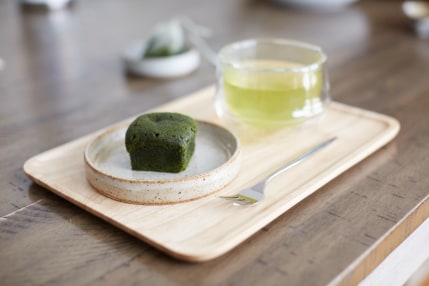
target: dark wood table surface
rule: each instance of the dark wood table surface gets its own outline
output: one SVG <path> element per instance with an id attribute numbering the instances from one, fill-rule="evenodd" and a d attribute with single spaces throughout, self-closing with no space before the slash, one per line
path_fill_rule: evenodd
<path id="1" fill-rule="evenodd" d="M 429 40 L 418 39 L 408 27 L 401 10 L 401 1 L 361 1 L 343 10 L 319 13 L 301 10 L 291 10 L 267 1 L 201 1 L 195 0 L 173 1 L 117 1 L 109 0 L 77 1 L 65 10 L 50 13 L 37 9 L 29 9 L 12 0 L 0 0 L 0 57 L 6 62 L 0 76 L 0 277 L 1 285 L 293 285 L 357 284 L 375 267 L 429 215 Z M 213 30 L 210 43 L 215 50 L 232 41 L 257 37 L 276 37 L 296 39 L 320 45 L 328 55 L 333 100 L 392 116 L 401 122 L 401 131 L 393 141 L 291 209 L 234 250 L 212 261 L 196 264 L 175 260 L 33 183 L 23 172 L 23 163 L 30 157 L 166 102 L 179 98 L 215 82 L 215 71 L 209 63 L 203 62 L 197 71 L 188 76 L 171 80 L 155 80 L 127 75 L 120 59 L 121 52 L 131 43 L 147 35 L 154 25 L 176 15 L 185 15 Z"/>

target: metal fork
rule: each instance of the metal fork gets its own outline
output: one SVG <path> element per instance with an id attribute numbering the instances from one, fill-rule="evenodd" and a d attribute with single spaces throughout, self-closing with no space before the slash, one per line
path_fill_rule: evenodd
<path id="1" fill-rule="evenodd" d="M 338 138 L 334 137 L 312 148 L 308 151 L 304 153 L 280 168 L 266 178 L 252 186 L 245 189 L 234 195 L 230 196 L 218 196 L 221 198 L 229 200 L 232 200 L 235 205 L 240 205 L 249 206 L 256 205 L 264 199 L 264 190 L 267 184 L 276 177 L 287 170 L 297 165 L 304 160 L 314 154 L 328 145 Z"/>

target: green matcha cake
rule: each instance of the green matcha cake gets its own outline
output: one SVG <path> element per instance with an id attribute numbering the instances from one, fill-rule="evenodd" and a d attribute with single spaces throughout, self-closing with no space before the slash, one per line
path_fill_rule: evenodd
<path id="1" fill-rule="evenodd" d="M 197 129 L 197 124 L 195 120 L 188 116 L 182 114 L 165 112 L 163 113 L 150 113 L 142 115 L 135 119 L 130 125 L 127 130 L 125 140 L 126 149 L 130 156 L 131 162 L 131 166 L 133 170 L 168 172 L 179 172 L 185 170 L 194 152 L 195 146 L 195 140 Z"/>

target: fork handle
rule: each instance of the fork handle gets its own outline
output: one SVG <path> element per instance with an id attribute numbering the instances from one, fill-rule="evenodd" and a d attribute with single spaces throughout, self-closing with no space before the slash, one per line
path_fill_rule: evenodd
<path id="1" fill-rule="evenodd" d="M 267 183 L 282 173 L 291 168 L 297 165 L 304 160 L 322 149 L 337 139 L 337 137 L 333 137 L 328 140 L 310 149 L 310 150 L 299 156 L 295 159 L 291 161 L 277 170 L 273 173 L 266 179 L 266 183 Z"/>

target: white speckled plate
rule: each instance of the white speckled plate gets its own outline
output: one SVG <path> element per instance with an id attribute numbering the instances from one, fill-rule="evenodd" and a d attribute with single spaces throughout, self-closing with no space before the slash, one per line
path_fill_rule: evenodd
<path id="1" fill-rule="evenodd" d="M 85 156 L 86 172 L 89 183 L 98 191 L 108 197 L 124 202 L 143 204 L 162 204 L 175 203 L 192 200 L 206 196 L 221 189 L 234 179 L 239 170 L 239 146 L 237 138 L 226 129 L 211 123 L 198 121 L 198 129 L 194 154 L 186 170 L 179 173 L 172 173 L 137 171 L 131 169 L 129 155 L 125 148 L 125 134 L 128 126 L 109 130 L 100 135 L 85 148 Z"/>

